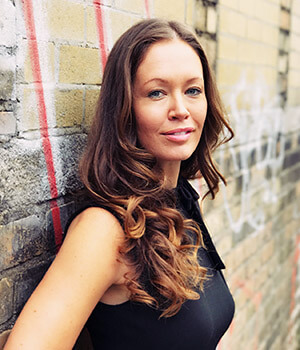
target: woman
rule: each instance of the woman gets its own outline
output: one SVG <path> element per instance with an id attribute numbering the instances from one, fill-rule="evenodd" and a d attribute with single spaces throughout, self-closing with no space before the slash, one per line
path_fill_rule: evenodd
<path id="1" fill-rule="evenodd" d="M 221 272 L 224 266 L 216 251 L 202 220 L 197 202 L 198 196 L 186 180 L 201 174 L 208 185 L 208 193 L 214 198 L 220 180 L 225 181 L 213 162 L 210 154 L 220 142 L 219 137 L 227 128 L 232 137 L 232 132 L 224 117 L 218 93 L 204 52 L 194 35 L 179 23 L 153 19 L 141 22 L 124 33 L 112 49 L 105 69 L 98 108 L 90 133 L 88 145 L 80 166 L 81 177 L 90 199 L 88 207 L 76 215 L 69 228 L 64 242 L 54 262 L 24 308 L 4 349 L 71 349 L 85 323 L 89 331 L 95 349 L 214 349 L 233 318 L 234 304 Z"/>

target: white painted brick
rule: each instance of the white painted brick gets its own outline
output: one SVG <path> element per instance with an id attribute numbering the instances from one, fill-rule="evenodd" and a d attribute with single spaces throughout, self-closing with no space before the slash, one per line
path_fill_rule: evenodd
<path id="1" fill-rule="evenodd" d="M 208 7 L 207 10 L 207 30 L 208 32 L 213 34 L 216 33 L 217 27 L 217 13 L 215 8 L 213 7 Z"/>
<path id="2" fill-rule="evenodd" d="M 0 134 L 3 135 L 14 134 L 16 130 L 16 120 L 14 116 L 13 112 L 0 112 Z"/>
<path id="3" fill-rule="evenodd" d="M 288 60 L 286 55 L 281 55 L 283 56 L 279 56 L 278 63 L 278 71 L 281 73 L 286 73 L 287 69 L 287 66 Z"/>
<path id="4" fill-rule="evenodd" d="M 1 40 L 0 44 L 5 46 L 10 47 L 14 46 L 16 43 L 16 38 L 15 17 L 15 8 L 12 2 L 13 1 L 5 0 L 1 0 L 0 3 L 0 36 Z"/>

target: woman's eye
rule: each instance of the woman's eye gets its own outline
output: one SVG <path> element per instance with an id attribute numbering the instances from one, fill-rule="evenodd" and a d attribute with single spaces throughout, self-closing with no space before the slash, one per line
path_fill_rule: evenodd
<path id="1" fill-rule="evenodd" d="M 155 99 L 161 98 L 163 96 L 163 92 L 159 90 L 153 90 L 155 91 L 151 91 L 148 95 L 148 97 Z"/>
<path id="2" fill-rule="evenodd" d="M 186 92 L 186 94 L 193 96 L 197 96 L 197 95 L 201 94 L 201 89 L 199 88 L 189 88 Z"/>

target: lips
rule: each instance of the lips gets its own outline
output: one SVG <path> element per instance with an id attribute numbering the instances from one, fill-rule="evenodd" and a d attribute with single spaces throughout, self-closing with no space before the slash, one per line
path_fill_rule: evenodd
<path id="1" fill-rule="evenodd" d="M 170 141 L 177 142 L 181 143 L 187 141 L 194 130 L 193 128 L 182 128 L 180 129 L 175 129 L 165 132 L 167 133 L 161 133 Z"/>
<path id="2" fill-rule="evenodd" d="M 188 133 L 190 133 L 195 129 L 191 128 L 183 128 L 179 129 L 176 129 L 163 133 L 163 135 L 173 135 L 177 136 L 178 135 L 184 135 Z"/>

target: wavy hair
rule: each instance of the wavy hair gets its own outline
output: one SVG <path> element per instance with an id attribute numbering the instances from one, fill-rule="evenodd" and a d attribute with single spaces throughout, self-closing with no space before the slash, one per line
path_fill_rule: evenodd
<path id="1" fill-rule="evenodd" d="M 195 35 L 183 25 L 176 22 L 157 19 L 150 19 L 138 23 L 125 32 L 115 44 L 108 58 L 104 73 L 96 114 L 90 130 L 87 147 L 80 163 L 80 175 L 86 189 L 99 206 L 106 208 L 115 214 L 123 224 L 125 241 L 120 250 L 121 254 L 132 267 L 133 275 L 126 276 L 126 283 L 131 295 L 132 300 L 145 303 L 158 308 L 162 311 L 161 317 L 168 317 L 177 313 L 184 301 L 199 298 L 197 288 L 203 289 L 207 270 L 199 265 L 196 251 L 203 245 L 202 236 L 199 228 L 193 220 L 185 219 L 176 208 L 176 197 L 174 191 L 167 189 L 162 180 L 163 176 L 157 169 L 154 156 L 141 147 L 137 138 L 136 124 L 133 107 L 133 85 L 137 70 L 149 47 L 158 41 L 178 38 L 191 46 L 197 53 L 202 63 L 208 110 L 200 142 L 190 158 L 181 163 L 180 175 L 189 180 L 200 173 L 208 184 L 208 191 L 214 199 L 220 179 L 225 182 L 224 178 L 218 170 L 211 157 L 212 152 L 220 143 L 229 140 L 223 137 L 220 142 L 220 136 L 226 128 L 232 138 L 233 134 L 225 118 L 220 98 L 205 54 Z"/>

